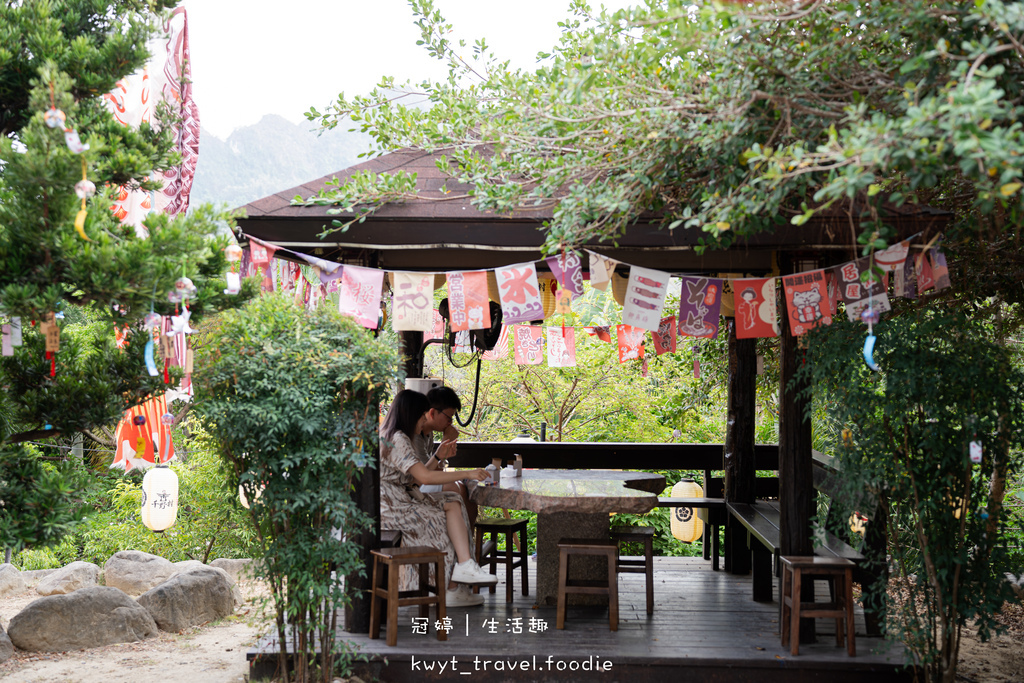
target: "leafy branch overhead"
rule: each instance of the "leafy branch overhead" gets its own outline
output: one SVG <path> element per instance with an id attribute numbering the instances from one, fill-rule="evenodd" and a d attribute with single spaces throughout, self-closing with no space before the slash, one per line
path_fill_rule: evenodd
<path id="1" fill-rule="evenodd" d="M 349 120 L 372 135 L 380 152 L 406 147 L 446 152 L 442 164 L 455 180 L 473 185 L 474 202 L 482 209 L 503 212 L 539 204 L 555 204 L 547 229 L 547 251 L 593 239 L 613 239 L 642 214 L 656 211 L 668 229 L 702 230 L 704 246 L 723 246 L 783 222 L 804 223 L 825 205 L 855 197 L 868 199 L 869 210 L 850 219 L 864 231 L 890 237 L 879 225 L 881 201 L 921 202 L 956 212 L 951 234 L 995 237 L 1020 217 L 1023 140 L 1019 121 L 1024 65 L 1024 11 L 1018 3 L 989 0 L 919 4 L 811 1 L 797 5 L 693 3 L 664 0 L 610 14 L 595 15 L 582 1 L 574 2 L 558 45 L 539 56 L 537 71 L 516 70 L 497 58 L 483 42 L 461 42 L 430 0 L 411 0 L 426 50 L 449 65 L 449 76 L 442 82 L 398 85 L 386 77 L 370 95 L 342 96 L 322 112 L 312 108 L 306 116 L 329 129 Z M 378 175 L 315 197 L 361 217 L 359 206 L 403 199 L 391 180 Z"/>

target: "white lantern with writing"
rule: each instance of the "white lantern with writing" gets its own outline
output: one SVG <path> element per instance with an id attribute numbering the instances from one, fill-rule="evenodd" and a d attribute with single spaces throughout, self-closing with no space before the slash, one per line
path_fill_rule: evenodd
<path id="1" fill-rule="evenodd" d="M 701 537 L 703 530 L 703 521 L 696 515 L 693 507 L 673 507 L 670 522 L 672 534 L 675 538 L 687 543 L 692 542 Z M 703 489 L 691 479 L 683 479 L 675 484 L 671 492 L 671 498 L 698 498 L 703 497 Z"/>
<path id="2" fill-rule="evenodd" d="M 143 524 L 149 529 L 155 532 L 161 532 L 173 526 L 176 520 L 176 515 L 178 504 L 178 477 L 171 469 L 165 466 L 158 466 L 149 470 L 143 478 L 142 487 L 143 496 L 141 512 Z"/>

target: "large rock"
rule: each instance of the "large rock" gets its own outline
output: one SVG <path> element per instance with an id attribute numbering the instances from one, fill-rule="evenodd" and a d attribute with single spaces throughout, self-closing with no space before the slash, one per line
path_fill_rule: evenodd
<path id="1" fill-rule="evenodd" d="M 80 589 L 98 585 L 100 572 L 100 568 L 91 562 L 76 561 L 41 580 L 35 589 L 39 594 L 45 596 L 71 593 Z"/>
<path id="2" fill-rule="evenodd" d="M 0 564 L 0 598 L 20 593 L 27 590 L 28 586 L 19 569 L 10 563 Z"/>
<path id="3" fill-rule="evenodd" d="M 203 568 L 209 566 L 198 560 L 187 560 L 173 563 L 174 572 L 173 572 L 172 576 L 176 576 L 180 574 L 189 572 L 199 568 Z"/>
<path id="4" fill-rule="evenodd" d="M 17 648 L 29 651 L 54 652 L 101 647 L 116 643 L 137 641 L 157 635 L 157 627 L 149 612 L 121 590 L 111 587 L 95 586 L 64 595 L 43 597 L 33 602 L 12 618 L 8 628 L 10 639 Z"/>
<path id="5" fill-rule="evenodd" d="M 43 579 L 59 571 L 59 569 L 43 569 L 39 570 L 23 570 L 21 573 L 22 578 L 26 581 L 30 588 L 35 586 Z"/>
<path id="6" fill-rule="evenodd" d="M 231 614 L 234 608 L 234 598 L 231 580 L 225 571 L 214 567 L 203 567 L 177 575 L 140 596 L 137 602 L 148 610 L 158 627 L 162 630 L 177 633 L 189 628 L 222 618 Z"/>
<path id="7" fill-rule="evenodd" d="M 104 584 L 119 589 L 130 595 L 140 595 L 164 582 L 176 573 L 174 565 L 164 558 L 139 551 L 129 550 L 116 553 L 110 557 L 104 566 Z"/>
<path id="8" fill-rule="evenodd" d="M 0 625 L 0 663 L 4 662 L 11 657 L 14 653 L 15 648 L 5 630 Z"/>
<path id="9" fill-rule="evenodd" d="M 241 578 L 252 578 L 252 574 L 251 559 L 240 559 L 218 558 L 211 562 L 210 566 L 220 568 L 226 571 L 235 583 Z"/>

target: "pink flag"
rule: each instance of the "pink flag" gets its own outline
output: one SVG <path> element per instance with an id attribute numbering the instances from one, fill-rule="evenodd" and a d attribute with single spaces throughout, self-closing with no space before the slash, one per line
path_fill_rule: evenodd
<path id="1" fill-rule="evenodd" d="M 360 324 L 369 329 L 377 329 L 380 316 L 380 306 L 384 272 L 380 270 L 346 265 L 343 269 L 339 293 L 339 312 L 347 316 L 353 317 Z M 308 285 L 303 278 L 302 285 Z"/>
<path id="2" fill-rule="evenodd" d="M 447 274 L 449 311 L 452 331 L 488 329 L 491 325 L 490 312 L 487 283 L 487 275 L 485 271 L 475 271 L 473 272 L 453 272 Z"/>
<path id="3" fill-rule="evenodd" d="M 394 331 L 431 331 L 433 327 L 433 295 L 434 273 L 394 272 L 392 318 Z"/>
<path id="4" fill-rule="evenodd" d="M 500 296 L 503 318 L 504 323 L 526 322 L 543 319 L 544 315 L 543 305 L 541 300 L 535 265 L 531 263 L 526 263 L 495 269 Z"/>
<path id="5" fill-rule="evenodd" d="M 492 350 L 486 351 L 482 354 L 482 359 L 490 361 L 503 359 L 507 357 L 509 353 L 509 344 L 511 327 L 502 325 L 499 340 Z"/>
<path id="6" fill-rule="evenodd" d="M 513 327 L 514 333 L 514 360 L 517 365 L 540 365 L 543 357 L 543 344 L 542 331 L 540 327 L 524 325 L 517 325 Z"/>
<path id="7" fill-rule="evenodd" d="M 583 292 L 583 275 L 580 254 L 574 251 L 569 251 L 547 259 L 546 262 L 560 288 L 570 291 L 574 298 L 582 296 Z"/>
<path id="8" fill-rule="evenodd" d="M 738 339 L 778 336 L 778 327 L 776 313 L 776 282 L 774 277 L 765 279 L 737 279 L 732 281 L 736 324 L 736 335 Z"/>
<path id="9" fill-rule="evenodd" d="M 652 339 L 655 349 L 657 355 L 676 352 L 677 344 L 677 338 L 676 319 L 674 315 L 661 319 L 658 329 L 652 333 Z"/>
<path id="10" fill-rule="evenodd" d="M 551 367 L 576 367 L 575 341 L 575 329 L 571 327 L 547 327 L 547 336 L 548 364 Z"/>
<path id="11" fill-rule="evenodd" d="M 621 324 L 616 326 L 617 339 L 618 343 L 618 355 L 620 363 L 632 360 L 644 358 L 644 348 L 643 343 L 645 334 L 645 330 L 628 325 Z"/>
<path id="12" fill-rule="evenodd" d="M 433 318 L 433 326 L 432 330 L 423 334 L 423 339 L 424 343 L 429 340 L 434 339 L 444 339 L 445 325 L 443 317 L 440 314 L 437 309 L 434 309 L 432 314 Z"/>
<path id="13" fill-rule="evenodd" d="M 658 328 L 670 278 L 670 273 L 633 266 L 630 272 L 622 315 L 623 323 L 646 330 L 656 331 Z"/>
<path id="14" fill-rule="evenodd" d="M 791 333 L 798 336 L 820 325 L 831 325 L 832 319 L 829 311 L 830 307 L 825 279 L 825 269 L 801 273 L 782 277 Z"/>

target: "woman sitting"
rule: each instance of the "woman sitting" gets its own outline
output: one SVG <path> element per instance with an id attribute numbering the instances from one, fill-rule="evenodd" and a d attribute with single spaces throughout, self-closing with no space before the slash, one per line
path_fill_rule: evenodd
<path id="1" fill-rule="evenodd" d="M 380 504 L 382 528 L 402 529 L 404 546 L 424 545 L 442 549 L 446 554 L 446 570 L 449 592 L 446 596 L 446 604 L 455 607 L 483 604 L 483 596 L 475 595 L 462 584 L 495 584 L 498 578 L 479 567 L 472 557 L 467 514 L 459 494 L 446 491 L 425 497 L 418 489 L 421 484 L 445 484 L 465 479 L 484 480 L 489 477 L 484 469 L 454 472 L 428 469 L 416 456 L 412 443 L 413 437 L 423 431 L 430 405 L 425 395 L 415 391 L 403 390 L 397 394 L 381 427 Z M 411 588 L 411 573 L 402 577 L 403 589 Z"/>

